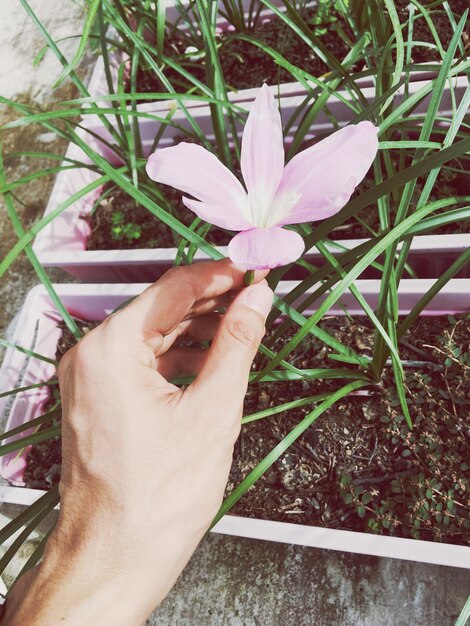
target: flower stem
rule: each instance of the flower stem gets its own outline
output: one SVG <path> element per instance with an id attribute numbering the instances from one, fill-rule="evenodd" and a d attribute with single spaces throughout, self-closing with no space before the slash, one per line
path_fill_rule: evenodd
<path id="1" fill-rule="evenodd" d="M 245 272 L 244 279 L 244 284 L 245 286 L 249 286 L 253 284 L 254 280 L 254 270 L 248 270 Z"/>

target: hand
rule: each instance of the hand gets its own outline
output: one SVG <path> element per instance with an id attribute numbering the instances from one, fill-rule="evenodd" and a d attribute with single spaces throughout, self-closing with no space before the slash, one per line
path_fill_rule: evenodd
<path id="1" fill-rule="evenodd" d="M 41 626 L 97 624 L 113 626 L 141 624 L 169 591 L 209 526 L 222 501 L 241 420 L 243 402 L 251 364 L 264 332 L 265 319 L 271 307 L 273 294 L 262 277 L 268 272 L 256 272 L 254 285 L 243 289 L 243 272 L 226 260 L 172 269 L 125 308 L 109 317 L 64 356 L 58 369 L 63 408 L 63 457 L 60 520 L 48 543 L 43 564 L 18 583 L 12 594 L 5 622 L 10 626 Z M 213 340 L 209 350 L 175 346 L 181 335 L 196 340 Z M 175 376 L 196 374 L 195 381 L 183 390 L 169 382 Z M 215 311 L 226 306 L 241 288 L 224 315 Z"/>

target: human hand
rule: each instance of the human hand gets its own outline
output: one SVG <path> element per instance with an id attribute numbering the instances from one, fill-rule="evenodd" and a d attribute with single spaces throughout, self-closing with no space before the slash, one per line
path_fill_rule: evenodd
<path id="1" fill-rule="evenodd" d="M 256 272 L 254 285 L 242 290 L 244 272 L 225 260 L 172 269 L 125 308 L 109 317 L 63 357 L 58 370 L 63 409 L 63 457 L 60 520 L 48 543 L 43 564 L 15 587 L 7 613 L 7 625 L 95 624 L 116 626 L 142 623 L 171 588 L 212 521 L 222 501 L 241 420 L 242 408 L 251 365 L 264 332 L 264 323 L 272 303 L 273 293 L 262 279 L 267 272 Z M 198 341 L 214 339 L 209 350 L 175 346 L 181 335 Z M 169 382 L 175 376 L 197 374 L 193 383 L 183 390 Z M 226 306 L 240 289 L 224 316 L 215 311 Z"/>

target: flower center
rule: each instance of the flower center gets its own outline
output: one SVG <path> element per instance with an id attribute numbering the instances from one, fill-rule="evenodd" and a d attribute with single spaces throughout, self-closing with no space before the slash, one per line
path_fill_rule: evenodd
<path id="1" fill-rule="evenodd" d="M 303 194 L 292 190 L 287 190 L 283 192 L 278 192 L 261 214 L 257 210 L 255 214 L 258 222 L 255 226 L 262 228 L 269 228 L 275 225 L 287 217 L 293 205 L 299 201 Z"/>

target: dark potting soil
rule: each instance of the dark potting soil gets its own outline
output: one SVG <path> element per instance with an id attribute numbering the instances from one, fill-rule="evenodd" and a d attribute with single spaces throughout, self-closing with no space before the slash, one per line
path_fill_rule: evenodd
<path id="1" fill-rule="evenodd" d="M 172 229 L 150 213 L 147 209 L 138 203 L 120 188 L 109 183 L 103 187 L 102 193 L 107 194 L 91 214 L 82 216 L 90 226 L 91 232 L 86 245 L 86 250 L 104 250 L 148 248 L 165 248 L 178 247 L 181 240 Z M 182 193 L 168 187 L 164 189 L 168 199 L 167 208 L 185 225 L 189 227 L 196 217 L 194 213 L 185 207 L 181 201 Z M 204 238 L 211 244 L 220 246 L 227 245 L 232 237 L 229 233 L 219 228 L 213 227 Z"/>
<path id="2" fill-rule="evenodd" d="M 249 41 L 239 39 L 231 32 L 221 32 L 218 37 L 220 63 L 227 86 L 235 90 L 258 87 L 264 82 L 271 84 L 291 82 L 295 80 L 289 71 L 275 63 L 271 56 Z M 276 15 L 258 21 L 256 25 L 243 33 L 282 54 L 287 61 L 316 77 L 326 74 L 331 69 Z M 353 40 L 349 27 L 334 10 L 330 19 L 322 23 L 317 9 L 305 9 L 302 16 L 321 41 L 324 47 L 340 61 L 348 54 L 350 48 L 337 33 L 341 29 Z M 167 33 L 164 44 L 164 52 L 168 57 L 179 60 L 191 43 L 182 31 L 174 29 Z M 165 87 L 151 69 L 138 68 L 136 91 L 141 93 L 166 92 Z M 453 37 L 453 29 L 445 10 L 433 11 L 432 20 L 445 51 Z M 424 18 L 420 16 L 415 22 L 413 30 L 413 40 L 435 45 L 433 34 Z M 439 51 L 421 45 L 413 47 L 412 62 L 417 63 L 440 61 Z M 204 59 L 192 60 L 188 59 L 179 61 L 186 70 L 201 82 L 206 81 L 206 69 Z M 190 86 L 179 73 L 167 67 L 163 72 L 177 91 L 186 91 Z M 405 42 L 408 34 L 408 0 L 396 0 L 396 5 L 400 20 L 404 26 L 403 35 Z M 466 0 L 449 0 L 448 4 L 457 20 L 462 16 L 468 5 Z M 463 34 L 464 44 L 470 41 L 468 27 Z"/>
<path id="3" fill-rule="evenodd" d="M 469 424 L 470 390 L 470 318 L 450 321 L 445 318 L 420 318 L 404 339 L 400 352 L 403 359 L 428 362 L 429 366 L 418 368 L 411 361 L 405 369 L 410 411 L 414 426 L 411 431 L 405 423 L 389 367 L 378 388 L 369 387 L 371 398 L 353 397 L 341 400 L 312 424 L 232 509 L 232 514 L 318 526 L 440 541 L 467 545 L 470 541 L 470 466 L 469 462 L 470 440 Z M 312 408 L 304 407 L 244 425 L 237 444 L 227 494 L 274 448 Z M 290 382 L 250 387 L 246 398 L 244 416 L 279 404 L 323 392 L 325 383 Z M 351 322 L 337 318 L 323 324 L 337 338 L 362 354 L 371 356 L 372 336 L 369 321 L 362 319 Z M 325 348 L 315 337 L 304 343 L 304 352 L 293 365 L 300 368 L 325 367 Z"/>
<path id="4" fill-rule="evenodd" d="M 39 443 L 32 446 L 28 455 L 24 478 L 26 487 L 40 489 L 49 489 L 60 481 L 62 458 L 61 438 L 57 437 Z M 58 342 L 55 357 L 58 362 L 68 349 L 75 345 L 76 341 L 70 331 L 64 324 L 60 324 L 62 335 Z M 50 386 L 50 399 L 43 408 L 43 413 L 50 411 L 60 405 L 60 393 L 58 383 Z M 61 416 L 54 421 L 48 421 L 40 426 L 39 431 L 46 430 L 60 422 Z M 90 323 L 78 322 L 80 328 L 85 334 L 98 324 Z"/>
<path id="5" fill-rule="evenodd" d="M 225 82 L 228 88 L 237 90 L 258 87 L 265 82 L 272 85 L 280 83 L 292 82 L 295 80 L 290 72 L 275 63 L 271 56 L 252 43 L 236 38 L 234 33 L 223 32 L 218 35 L 219 56 Z M 254 27 L 243 33 L 272 48 L 284 56 L 286 60 L 314 76 L 319 77 L 331 70 L 281 19 L 273 15 L 258 21 Z M 326 25 L 319 37 L 324 47 L 340 61 L 349 53 L 349 48 L 337 33 L 336 24 L 340 24 L 344 31 L 349 32 L 347 25 L 339 20 Z M 167 33 L 164 45 L 165 54 L 171 58 L 178 59 L 184 54 L 190 42 L 183 32 L 173 29 Z M 137 77 L 137 92 L 146 93 L 167 91 L 159 79 L 150 69 L 140 68 Z M 206 68 L 204 59 L 180 61 L 187 71 L 204 84 L 206 78 Z M 164 73 L 177 91 L 186 91 L 190 85 L 182 79 L 181 74 L 170 68 L 165 68 Z M 305 20 L 312 25 L 317 12 L 312 9 L 306 9 L 303 14 Z"/>
<path id="6" fill-rule="evenodd" d="M 454 32 L 446 12 L 442 8 L 438 11 L 434 10 L 431 17 L 434 26 L 441 42 L 444 51 L 447 51 Z M 435 39 L 427 23 L 417 10 L 414 16 L 421 16 L 414 21 L 413 32 L 413 40 L 434 45 L 436 45 Z M 443 60 L 438 51 L 433 48 L 422 46 L 414 46 L 412 53 L 412 62 L 419 63 L 437 61 Z M 409 13 L 408 8 L 409 4 L 409 0 L 395 0 L 395 3 L 401 23 L 406 25 L 403 31 L 404 42 L 407 40 L 408 32 L 408 24 Z M 459 21 L 466 9 L 468 9 L 468 0 L 448 0 L 448 4 L 457 23 Z M 468 20 L 462 36 L 468 53 L 470 41 L 470 34 Z M 432 4 L 432 0 L 427 2 L 422 3 L 425 8 L 430 4 Z"/>
<path id="7" fill-rule="evenodd" d="M 463 544 L 470 542 L 469 490 L 470 486 L 469 456 L 470 438 L 468 419 L 470 402 L 470 316 L 421 317 L 401 341 L 400 352 L 405 364 L 406 380 L 413 430 L 406 425 L 394 387 L 390 367 L 379 384 L 367 387 L 371 397 L 357 396 L 343 399 L 317 419 L 237 503 L 232 512 L 238 515 L 328 527 Z M 305 406 L 245 424 L 235 448 L 234 459 L 227 488 L 227 496 L 249 473 L 313 408 Z M 243 410 L 245 416 L 288 402 L 314 395 L 342 386 L 344 381 L 292 381 L 250 385 Z M 34 445 L 28 460 L 27 486 L 47 488 L 59 480 L 61 459 L 59 441 Z M 373 332 L 367 319 L 325 318 L 321 326 L 361 355 L 372 355 Z M 298 368 L 332 367 L 327 348 L 313 336 L 307 336 L 290 357 L 290 362 Z M 64 331 L 57 359 L 75 342 L 68 331 Z M 272 345 L 278 351 L 294 333 L 289 326 Z M 254 368 L 263 367 L 263 356 L 258 356 Z M 266 340 L 273 338 L 270 330 Z"/>

